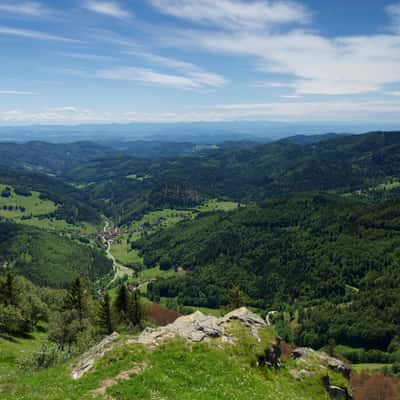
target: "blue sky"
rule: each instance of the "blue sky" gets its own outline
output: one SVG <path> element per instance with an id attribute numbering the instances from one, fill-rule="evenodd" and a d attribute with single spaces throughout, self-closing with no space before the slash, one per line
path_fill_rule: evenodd
<path id="1" fill-rule="evenodd" d="M 67 124 L 72 123 L 225 121 L 246 120 L 327 122 L 400 122 L 400 2 L 380 0 L 293 1 L 279 0 L 165 0 L 108 1 L 86 0 L 30 1 L 0 0 L 0 124 L 27 124 L 36 123 Z"/>

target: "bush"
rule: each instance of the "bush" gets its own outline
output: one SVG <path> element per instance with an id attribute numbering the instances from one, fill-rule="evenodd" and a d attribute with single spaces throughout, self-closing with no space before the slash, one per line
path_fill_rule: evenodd
<path id="1" fill-rule="evenodd" d="M 35 352 L 31 353 L 25 358 L 21 360 L 21 369 L 26 372 L 37 371 L 48 368 L 63 362 L 68 359 L 67 353 L 61 352 L 59 348 L 56 344 L 49 341 L 43 341 L 40 346 L 39 350 Z"/>

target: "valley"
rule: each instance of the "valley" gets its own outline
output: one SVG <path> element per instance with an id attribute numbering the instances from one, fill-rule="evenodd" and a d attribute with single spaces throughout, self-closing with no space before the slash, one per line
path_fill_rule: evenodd
<path id="1" fill-rule="evenodd" d="M 54 164 L 25 166 L 26 154 L 22 157 L 19 169 L 0 167 L 0 260 L 4 286 L 11 272 L 21 287 L 29 287 L 36 304 L 46 310 L 41 320 L 14 321 L 16 331 L 6 331 L 11 324 L 7 306 L 0 306 L 0 352 L 10 353 L 0 363 L 0 372 L 12 364 L 13 372 L 0 379 L 0 389 L 9 399 L 24 398 L 23 389 L 16 381 L 24 380 L 29 392 L 47 375 L 47 369 L 29 374 L 18 370 L 24 349 L 31 354 L 44 352 L 42 357 L 50 357 L 50 387 L 58 382 L 63 392 L 72 384 L 66 376 L 70 363 L 105 334 L 99 323 L 99 312 L 104 309 L 112 315 L 111 325 L 129 340 L 145 327 L 173 322 L 176 318 L 198 312 L 217 317 L 244 306 L 264 317 L 270 330 L 290 344 L 324 351 L 353 364 L 355 385 L 367 385 L 369 381 L 363 374 L 378 376 L 383 372 L 395 380 L 398 372 L 400 333 L 398 320 L 400 244 L 399 171 L 396 149 L 400 147 L 400 134 L 379 132 L 357 136 L 331 137 L 325 141 L 298 144 L 291 141 L 275 142 L 267 145 L 222 147 L 211 152 L 167 158 L 140 159 L 117 155 L 107 148 L 86 159 L 79 146 L 67 148 L 79 154 L 68 154 L 69 164 L 64 161 L 58 144 Z M 319 370 L 308 392 L 286 370 L 272 378 L 277 386 L 268 388 L 283 394 L 286 386 L 297 388 L 286 393 L 287 398 L 325 399 Z M 82 290 L 75 287 L 78 276 L 87 298 L 87 317 L 75 328 L 63 303 Z M 185 353 L 186 343 L 167 347 L 153 358 L 135 348 L 128 351 L 146 363 L 167 365 L 165 354 L 179 358 Z M 226 354 L 200 347 L 211 358 L 200 361 L 232 363 L 242 372 L 244 359 L 233 360 L 239 350 Z M 140 305 L 142 311 L 116 312 L 123 295 Z M 49 350 L 63 342 L 70 343 L 61 360 L 41 347 L 42 341 Z M 95 378 L 89 386 L 94 389 L 106 378 L 124 372 L 104 367 L 104 378 Z M 142 383 L 140 387 L 126 387 L 126 397 L 133 390 L 150 390 L 156 382 Z M 261 389 L 265 383 L 255 370 L 247 378 Z M 194 356 L 175 371 L 183 376 L 185 367 L 201 360 Z M 21 319 L 30 315 L 20 293 Z M 116 393 L 125 386 L 119 383 L 105 392 Z M 84 384 L 76 396 L 90 396 Z M 157 379 L 173 379 L 157 371 Z M 7 382 L 16 389 L 15 395 L 10 392 Z M 16 333 L 28 328 L 28 336 Z M 210 390 L 227 381 L 210 385 Z M 261 374 L 271 377 L 271 370 Z M 166 389 L 165 398 L 173 395 Z M 62 382 L 55 379 L 61 372 Z"/>

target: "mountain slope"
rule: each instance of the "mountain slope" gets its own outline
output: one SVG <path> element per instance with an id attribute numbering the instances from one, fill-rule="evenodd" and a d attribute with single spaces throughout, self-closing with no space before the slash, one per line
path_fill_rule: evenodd
<path id="1" fill-rule="evenodd" d="M 268 308 L 276 309 L 286 304 L 301 304 L 305 307 L 330 301 L 332 308 L 325 312 L 333 315 L 325 323 L 333 327 L 332 336 L 340 342 L 371 348 L 386 349 L 392 339 L 400 332 L 396 314 L 391 305 L 398 304 L 400 293 L 395 283 L 400 281 L 400 232 L 400 205 L 397 201 L 376 205 L 368 205 L 326 195 L 304 195 L 284 200 L 267 202 L 257 206 L 250 206 L 225 214 L 214 214 L 188 222 L 181 223 L 175 227 L 144 238 L 135 245 L 143 252 L 146 265 L 150 267 L 160 263 L 163 268 L 183 268 L 188 272 L 169 279 L 157 281 L 149 286 L 150 298 L 174 297 L 179 304 L 214 307 L 229 303 L 230 289 L 236 286 L 240 288 L 250 303 L 263 309 Z M 335 304 L 351 301 L 351 306 L 334 313 Z M 366 313 L 364 320 L 354 316 L 362 310 Z M 318 337 L 325 338 L 327 330 Z M 357 288 L 349 292 L 349 287 Z"/>
<path id="2" fill-rule="evenodd" d="M 112 268 L 111 262 L 104 255 L 93 249 L 53 233 L 35 228 L 4 222 L 0 226 L 0 265 L 5 265 L 14 272 L 27 278 L 37 285 L 55 287 L 66 287 L 78 276 L 87 280 L 91 283 L 111 272 Z"/>

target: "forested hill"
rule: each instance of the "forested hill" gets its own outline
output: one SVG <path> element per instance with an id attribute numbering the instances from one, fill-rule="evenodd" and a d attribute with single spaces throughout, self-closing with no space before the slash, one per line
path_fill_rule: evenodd
<path id="1" fill-rule="evenodd" d="M 389 181 L 400 179 L 400 134 L 396 132 L 378 132 L 362 135 L 346 136 L 307 145 L 299 145 L 286 140 L 264 145 L 240 147 L 230 146 L 211 153 L 194 156 L 169 159 L 146 160 L 134 159 L 125 156 L 92 161 L 81 165 L 69 171 L 65 178 L 83 183 L 92 183 L 88 190 L 94 197 L 111 198 L 114 204 L 125 204 L 127 196 L 117 196 L 122 185 L 125 189 L 125 193 L 137 198 L 141 191 L 146 192 L 141 198 L 141 203 L 148 202 L 148 197 L 155 192 L 167 192 L 196 193 L 195 197 L 201 200 L 205 197 L 228 197 L 242 202 L 255 201 L 309 191 L 335 191 L 341 193 L 373 188 Z M 159 199 L 153 203 L 160 207 L 166 204 L 171 205 L 171 199 L 160 201 Z M 176 205 L 187 204 L 179 198 Z M 132 209 L 136 208 L 123 206 L 119 209 Z"/>
<path id="2" fill-rule="evenodd" d="M 68 144 L 54 144 L 37 141 L 20 144 L 14 143 L 0 143 L 0 165 L 11 167 L 24 167 L 42 172 L 54 174 L 60 174 L 66 170 L 84 162 L 99 158 L 104 158 L 115 155 L 116 151 L 92 142 L 80 142 Z"/>
<path id="3" fill-rule="evenodd" d="M 112 262 L 101 253 L 83 244 L 44 230 L 7 222 L 0 222 L 0 268 L 6 265 L 15 273 L 23 276 L 41 286 L 61 288 L 68 287 L 77 276 L 93 284 L 98 279 L 112 272 Z"/>
<path id="4" fill-rule="evenodd" d="M 99 209 L 101 205 L 93 201 L 82 191 L 68 184 L 57 178 L 43 174 L 35 173 L 22 168 L 14 169 L 0 166 L 0 184 L 9 185 L 15 188 L 16 192 L 24 196 L 29 196 L 31 191 L 39 192 L 42 199 L 47 199 L 53 201 L 58 207 L 57 211 L 53 213 L 55 218 L 66 220 L 68 223 L 73 224 L 80 222 L 87 222 L 98 225 L 101 221 Z"/>
<path id="5" fill-rule="evenodd" d="M 336 321 L 330 334 L 337 342 L 372 348 L 384 348 L 399 332 L 398 310 L 400 295 L 400 205 L 398 201 L 375 205 L 364 204 L 329 195 L 311 194 L 263 203 L 257 206 L 248 206 L 227 214 L 213 214 L 194 221 L 182 223 L 175 227 L 141 240 L 136 246 L 142 250 L 147 265 L 152 266 L 158 263 L 164 268 L 184 268 L 188 273 L 156 283 L 148 289 L 154 297 L 176 297 L 180 304 L 215 307 L 227 303 L 231 289 L 237 286 L 252 305 L 267 309 L 279 309 L 284 303 L 296 304 L 302 309 L 329 301 L 330 307 L 325 313 L 326 332 L 316 334 L 319 342 L 312 345 L 323 345 L 332 323 L 328 320 Z M 349 304 L 336 310 L 335 304 Z"/>

